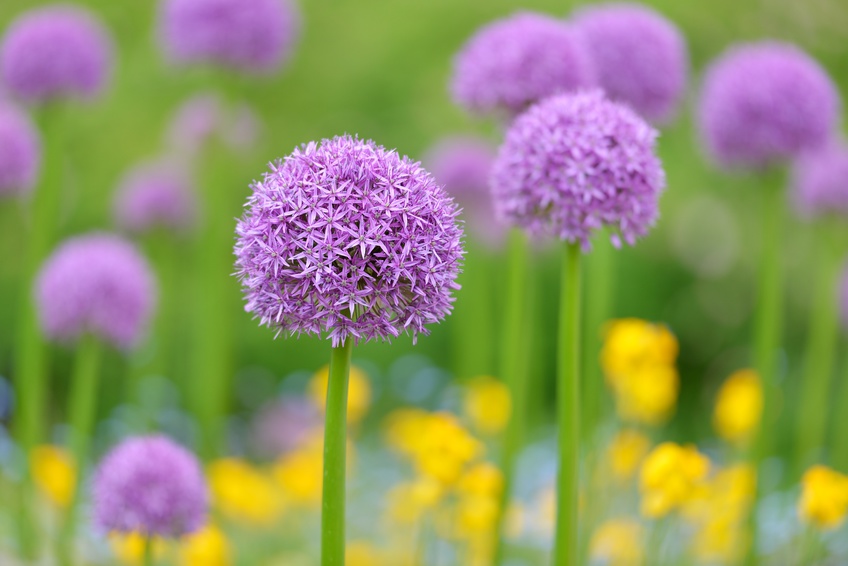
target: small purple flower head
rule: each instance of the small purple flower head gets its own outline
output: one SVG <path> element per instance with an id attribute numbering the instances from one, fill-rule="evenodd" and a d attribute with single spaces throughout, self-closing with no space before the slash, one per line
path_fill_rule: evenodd
<path id="1" fill-rule="evenodd" d="M 302 396 L 287 397 L 273 401 L 261 409 L 253 422 L 253 438 L 257 449 L 263 456 L 275 458 L 290 452 L 302 444 L 322 423 L 321 416 L 312 402 Z"/>
<path id="2" fill-rule="evenodd" d="M 22 15 L 10 25 L 0 48 L 0 66 L 3 80 L 13 95 L 28 103 L 42 103 L 67 97 L 93 98 L 103 90 L 110 74 L 113 60 L 113 45 L 109 33 L 93 14 L 77 6 L 65 5 L 56 5 L 30 10 Z"/>
<path id="3" fill-rule="evenodd" d="M 114 448 L 103 458 L 94 475 L 92 488 L 94 521 L 97 527 L 107 532 L 127 533 L 136 532 L 143 535 L 176 538 L 196 531 L 205 523 L 208 504 L 207 488 L 199 462 L 193 454 L 164 436 L 154 435 L 129 438 Z"/>
<path id="4" fill-rule="evenodd" d="M 658 218 L 658 199 L 665 186 L 665 175 L 655 151 L 657 132 L 628 108 L 607 100 L 599 90 L 571 95 L 561 95 L 544 100 L 517 118 L 508 131 L 493 168 L 491 183 L 496 210 L 503 218 L 535 235 L 550 235 L 569 242 L 580 242 L 586 250 L 593 231 L 605 226 L 614 229 L 613 244 L 619 247 L 621 238 L 632 246 L 637 237 L 645 235 Z"/>
<path id="5" fill-rule="evenodd" d="M 139 341 L 147 327 L 155 301 L 155 284 L 149 265 L 133 245 L 115 236 L 107 234 L 90 234 L 69 239 L 58 247 L 46 261 L 37 277 L 35 289 L 37 308 L 41 327 L 49 338 L 62 341 L 75 341 L 84 333 L 89 332 L 121 349 L 130 349 Z"/>
<path id="6" fill-rule="evenodd" d="M 183 64 L 198 63 L 208 63 L 255 72 L 272 72 L 280 67 L 289 57 L 299 34 L 300 16 L 295 4 L 290 0 L 163 0 L 160 13 L 160 37 L 165 51 L 174 62 Z"/>
<path id="7" fill-rule="evenodd" d="M 672 117 L 684 93 L 688 69 L 688 58 L 685 40 L 676 26 L 654 10 L 640 4 L 612 3 L 590 7 L 577 12 L 574 24 L 583 37 L 593 57 L 600 85 L 611 99 L 627 104 L 646 119 L 656 123 L 666 122 Z"/>
<path id="8" fill-rule="evenodd" d="M 831 136 L 838 117 L 839 101 L 834 84 L 818 63 L 794 45 L 774 41 L 734 46 L 712 64 L 705 75 L 698 112 L 698 119 L 701 135 L 712 158 L 724 168 L 742 167 L 761 169 L 773 163 L 787 161 L 826 143 Z"/>
<path id="9" fill-rule="evenodd" d="M 35 183 L 41 160 L 41 150 L 40 137 L 30 119 L 22 112 L 5 101 L 0 101 L 0 198 L 10 196 L 19 196 L 27 193 L 31 190 Z"/>
<path id="10" fill-rule="evenodd" d="M 211 140 L 218 138 L 230 148 L 236 151 L 244 151 L 250 148 L 256 143 L 262 132 L 261 121 L 250 106 L 242 104 L 233 108 L 228 112 L 218 95 L 214 93 L 201 93 L 191 97 L 181 104 L 174 114 L 168 129 L 166 143 L 175 151 L 190 159 L 196 157 Z"/>
<path id="11" fill-rule="evenodd" d="M 555 94 L 596 85 L 595 71 L 589 52 L 580 37 L 567 23 L 541 14 L 522 12 L 486 25 L 470 38 L 455 58 L 451 89 L 454 100 L 469 111 L 480 114 L 503 113 L 513 117 L 540 99 Z"/>
<path id="12" fill-rule="evenodd" d="M 163 162 L 144 164 L 129 171 L 120 184 L 114 200 L 114 215 L 119 226 L 131 232 L 145 232 L 160 227 L 170 229 L 176 232 L 186 232 L 194 223 L 197 205 L 193 189 L 184 171 L 174 165 Z"/>
<path id="13" fill-rule="evenodd" d="M 809 217 L 829 214 L 848 215 L 848 144 L 842 141 L 831 141 L 829 144 L 815 151 L 805 153 L 794 162 L 791 198 L 801 215 Z"/>
<path id="14" fill-rule="evenodd" d="M 306 144 L 272 166 L 262 182 L 254 184 L 245 215 L 237 224 L 236 269 L 247 299 L 246 309 L 279 333 L 327 335 L 335 347 L 348 338 L 355 340 L 389 339 L 403 332 L 427 334 L 426 324 L 440 322 L 449 312 L 463 253 L 457 206 L 420 164 L 375 144 L 348 135 Z"/>

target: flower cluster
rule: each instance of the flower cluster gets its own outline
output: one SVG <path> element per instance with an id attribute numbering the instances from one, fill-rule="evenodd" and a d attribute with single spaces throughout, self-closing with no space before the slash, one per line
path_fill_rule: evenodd
<path id="1" fill-rule="evenodd" d="M 617 566 L 643 566 L 645 557 L 644 533 L 645 529 L 637 520 L 630 518 L 620 518 L 609 520 L 600 525 L 593 533 L 589 545 L 589 553 L 594 563 L 607 564 Z"/>
<path id="2" fill-rule="evenodd" d="M 613 476 L 617 481 L 622 482 L 631 479 L 641 464 L 651 447 L 651 441 L 646 435 L 635 429 L 625 429 L 618 432 L 612 440 L 607 450 L 606 459 Z"/>
<path id="3" fill-rule="evenodd" d="M 153 163 L 139 166 L 128 172 L 121 182 L 114 198 L 114 215 L 119 226 L 131 232 L 145 232 L 160 227 L 180 232 L 190 228 L 195 220 L 197 204 L 193 190 L 185 173 L 173 166 L 163 163 Z"/>
<path id="4" fill-rule="evenodd" d="M 842 524 L 848 511 L 848 476 L 824 466 L 818 465 L 807 470 L 802 479 L 802 492 L 798 507 L 798 513 L 802 520 L 821 529 L 833 529 Z"/>
<path id="5" fill-rule="evenodd" d="M 0 101 L 0 197 L 9 196 L 18 196 L 28 193 L 35 183 L 41 161 L 41 146 L 40 137 L 31 121 L 25 114 L 8 103 Z"/>
<path id="6" fill-rule="evenodd" d="M 505 429 L 509 421 L 512 410 L 512 401 L 509 389 L 503 382 L 489 376 L 479 376 L 470 380 L 463 389 L 463 415 L 467 418 L 474 430 L 483 435 L 496 435 Z"/>
<path id="7" fill-rule="evenodd" d="M 694 497 L 707 477 L 710 466 L 708 458 L 699 452 L 696 447 L 691 445 L 683 446 L 669 442 L 665 442 L 655 447 L 643 462 L 640 473 L 641 509 L 643 515 L 650 518 L 657 518 L 665 516 L 671 512 L 680 509 Z"/>
<path id="8" fill-rule="evenodd" d="M 213 461 L 208 468 L 207 473 L 209 480 L 213 507 L 224 515 L 237 521 L 256 526 L 270 525 L 279 515 L 281 508 L 280 492 L 271 478 L 256 469 L 247 462 L 236 458 L 227 458 Z"/>
<path id="9" fill-rule="evenodd" d="M 806 152 L 794 162 L 791 197 L 796 207 L 801 214 L 808 217 L 832 214 L 843 216 L 848 214 L 848 145 L 844 142 L 832 142 L 819 150 Z"/>
<path id="10" fill-rule="evenodd" d="M 762 385 L 759 375 L 753 370 L 746 369 L 735 372 L 724 382 L 717 396 L 713 419 L 714 428 L 723 439 L 738 445 L 747 445 L 760 423 L 764 403 Z"/>
<path id="11" fill-rule="evenodd" d="M 258 453 L 264 457 L 278 457 L 295 449 L 305 441 L 309 434 L 320 426 L 321 422 L 320 414 L 312 401 L 304 396 L 289 396 L 274 400 L 260 409 L 253 422 L 253 442 Z"/>
<path id="12" fill-rule="evenodd" d="M 34 448 L 30 453 L 30 465 L 34 482 L 53 504 L 60 507 L 67 507 L 71 502 L 76 482 L 77 472 L 73 457 L 66 451 L 58 446 L 48 445 L 42 445 Z"/>

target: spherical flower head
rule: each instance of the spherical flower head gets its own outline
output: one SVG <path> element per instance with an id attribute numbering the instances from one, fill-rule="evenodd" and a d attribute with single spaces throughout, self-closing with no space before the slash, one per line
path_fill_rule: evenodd
<path id="1" fill-rule="evenodd" d="M 478 376 L 469 381 L 463 391 L 462 402 L 463 414 L 477 433 L 489 436 L 497 435 L 505 429 L 512 413 L 512 400 L 509 389 L 502 381 L 489 376 Z"/>
<path id="2" fill-rule="evenodd" d="M 612 243 L 618 247 L 622 239 L 633 246 L 637 237 L 645 235 L 658 218 L 658 199 L 665 186 L 665 175 L 655 151 L 657 132 L 629 109 L 606 99 L 598 90 L 578 94 L 557 96 L 544 100 L 517 118 L 509 129 L 493 167 L 491 182 L 496 211 L 501 217 L 535 235 L 548 235 L 570 242 L 580 242 L 586 249 L 594 231 L 604 227 L 612 228 Z"/>
<path id="3" fill-rule="evenodd" d="M 41 104 L 52 100 L 70 97 L 77 98 L 93 98 L 104 89 L 111 72 L 113 57 L 113 45 L 109 33 L 93 14 L 77 6 L 65 5 L 56 5 L 28 11 L 11 23 L 0 46 L 0 67 L 3 79 L 11 94 L 26 102 Z"/>
<path id="4" fill-rule="evenodd" d="M 579 11 L 574 20 L 575 27 L 583 37 L 594 61 L 599 84 L 611 99 L 627 104 L 642 116 L 654 123 L 664 123 L 673 116 L 684 94 L 688 70 L 688 55 L 684 37 L 675 25 L 653 9 L 637 4 L 613 3 L 594 6 Z"/>
<path id="5" fill-rule="evenodd" d="M 832 142 L 816 150 L 805 153 L 794 162 L 791 198 L 798 212 L 805 217 L 812 217 L 832 214 L 844 216 L 848 214 L 848 145 L 844 142 Z"/>
<path id="6" fill-rule="evenodd" d="M 758 373 L 752 370 L 747 369 L 735 372 L 726 380 L 719 391 L 716 401 L 713 419 L 714 428 L 722 438 L 734 444 L 747 445 L 760 423 L 764 403 L 762 385 Z"/>
<path id="7" fill-rule="evenodd" d="M 162 48 L 173 62 L 181 64 L 201 63 L 218 65 L 244 71 L 266 73 L 276 71 L 289 57 L 299 34 L 300 16 L 295 4 L 290 0 L 163 0 L 159 16 L 159 34 Z"/>
<path id="8" fill-rule="evenodd" d="M 186 232 L 194 225 L 197 205 L 193 189 L 185 173 L 175 166 L 162 162 L 141 165 L 129 171 L 120 183 L 113 205 L 114 215 L 117 225 L 126 230 L 136 233 L 142 233 L 158 228 L 164 228 L 178 232 Z"/>
<path id="9" fill-rule="evenodd" d="M 253 435 L 256 448 L 262 456 L 275 457 L 291 452 L 304 442 L 312 431 L 319 427 L 321 423 L 321 415 L 309 398 L 298 396 L 292 396 L 273 401 L 260 410 L 253 423 Z"/>
<path id="10" fill-rule="evenodd" d="M 800 500 L 798 504 L 798 514 L 804 522 L 825 530 L 834 529 L 841 525 L 848 511 L 848 477 L 826 466 L 817 465 L 808 469 L 802 477 L 801 485 L 802 489 Z"/>
<path id="11" fill-rule="evenodd" d="M 698 110 L 698 120 L 702 138 L 712 159 L 722 167 L 761 169 L 773 164 L 790 160 L 803 152 L 815 149 L 828 141 L 838 119 L 839 99 L 835 86 L 820 65 L 805 53 L 791 44 L 775 42 L 761 42 L 733 47 L 712 64 L 705 75 Z"/>
<path id="12" fill-rule="evenodd" d="M 596 86 L 595 70 L 589 52 L 580 37 L 567 23 L 541 14 L 521 12 L 484 26 L 467 41 L 455 58 L 450 88 L 455 102 L 470 111 L 479 114 L 501 113 L 514 116 L 541 99 L 559 93 Z"/>
<path id="13" fill-rule="evenodd" d="M 640 473 L 640 490 L 642 494 L 641 512 L 647 518 L 660 518 L 681 507 L 698 493 L 698 489 L 706 479 L 710 465 L 709 459 L 698 451 L 696 447 L 691 445 L 683 446 L 666 441 L 654 448 L 644 461 Z"/>
<path id="14" fill-rule="evenodd" d="M 195 531 L 204 525 L 208 505 L 207 487 L 197 458 L 184 448 L 163 436 L 153 435 L 136 437 L 125 440 L 106 455 L 96 470 L 93 481 L 93 511 L 96 525 L 104 531 L 122 533 L 138 532 L 145 535 L 176 538 Z"/>
<path id="15" fill-rule="evenodd" d="M 405 332 L 427 334 L 426 325 L 439 322 L 450 312 L 463 253 L 461 243 L 462 231 L 457 223 L 458 207 L 420 164 L 369 141 L 345 136 L 304 145 L 284 160 L 276 163 L 260 182 L 254 184 L 245 215 L 237 224 L 236 266 L 247 299 L 246 310 L 280 333 L 326 335 L 335 347 L 347 340 L 391 339 Z"/>
<path id="16" fill-rule="evenodd" d="M 8 103 L 0 101 L 0 197 L 20 196 L 29 193 L 35 183 L 41 160 L 41 141 L 36 129 L 28 117 L 22 112 Z"/>
<path id="17" fill-rule="evenodd" d="M 102 340 L 122 349 L 130 349 L 139 341 L 147 327 L 155 301 L 155 282 L 149 266 L 133 245 L 116 236 L 105 234 L 91 234 L 70 239 L 58 247 L 46 261 L 37 277 L 35 291 L 38 315 L 42 330 L 51 339 L 62 341 L 77 341 L 84 333 L 90 333 Z"/>
<path id="18" fill-rule="evenodd" d="M 242 459 L 234 458 L 224 458 L 212 462 L 207 469 L 214 507 L 224 515 L 244 524 L 255 526 L 269 526 L 279 515 L 281 501 L 278 490 L 272 478 Z"/>
<path id="19" fill-rule="evenodd" d="M 250 106 L 241 104 L 233 108 L 226 108 L 219 95 L 215 93 L 206 92 L 191 96 L 182 103 L 174 113 L 166 134 L 166 142 L 170 149 L 189 159 L 197 157 L 208 144 L 216 139 L 232 150 L 242 152 L 254 146 L 262 133 L 261 120 Z"/>

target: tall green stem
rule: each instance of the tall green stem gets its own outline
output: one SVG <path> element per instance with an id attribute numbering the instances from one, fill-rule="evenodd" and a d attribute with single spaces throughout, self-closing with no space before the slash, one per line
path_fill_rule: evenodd
<path id="1" fill-rule="evenodd" d="M 488 257 L 477 247 L 471 247 L 465 259 L 465 268 L 461 276 L 462 288 L 460 302 L 454 315 L 457 329 L 456 343 L 458 344 L 456 360 L 457 375 L 460 379 L 489 374 L 493 371 L 492 365 L 493 351 L 492 329 L 494 325 L 492 320 L 494 312 L 492 294 L 493 279 L 489 273 Z"/>
<path id="2" fill-rule="evenodd" d="M 576 566 L 578 559 L 578 487 L 580 431 L 580 386 L 579 382 L 580 360 L 580 268 L 581 252 L 579 242 L 565 245 L 562 270 L 558 341 L 557 380 L 557 401 L 559 464 L 557 491 L 557 514 L 554 545 L 554 566 Z"/>
<path id="3" fill-rule="evenodd" d="M 838 470 L 844 473 L 848 473 L 848 452 L 845 448 L 848 444 L 848 355 L 844 355 L 840 366 L 840 387 L 837 393 L 838 394 L 836 406 L 840 409 L 835 412 L 831 432 L 832 437 L 829 444 L 831 464 Z M 840 351 L 848 352 L 848 341 L 842 339 Z"/>
<path id="4" fill-rule="evenodd" d="M 154 553 L 154 540 L 152 535 L 144 535 L 143 550 L 143 566 L 152 566 L 155 564 Z"/>
<path id="5" fill-rule="evenodd" d="M 341 346 L 332 348 L 329 371 L 325 419 L 323 475 L 323 490 L 321 528 L 321 566 L 345 566 L 345 496 L 347 400 L 352 346 L 352 340 L 347 340 Z"/>

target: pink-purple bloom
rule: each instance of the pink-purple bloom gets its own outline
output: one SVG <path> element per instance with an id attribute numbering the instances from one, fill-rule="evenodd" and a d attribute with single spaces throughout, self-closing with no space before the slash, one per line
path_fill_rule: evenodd
<path id="1" fill-rule="evenodd" d="M 388 339 L 404 333 L 427 334 L 427 324 L 440 322 L 452 309 L 452 296 L 463 255 L 457 205 L 419 163 L 376 144 L 347 135 L 303 145 L 283 160 L 273 164 L 263 180 L 254 184 L 244 217 L 237 223 L 236 266 L 247 301 L 246 310 L 280 333 L 326 335 L 336 347 L 350 337 L 355 342 L 377 338 Z"/>
<path id="2" fill-rule="evenodd" d="M 843 141 L 834 141 L 815 151 L 807 152 L 795 161 L 794 165 L 791 197 L 799 212 L 804 216 L 818 216 L 828 214 L 848 215 L 848 145 Z"/>
<path id="3" fill-rule="evenodd" d="M 172 61 L 182 64 L 198 63 L 213 64 L 235 69 L 256 72 L 271 72 L 277 70 L 290 56 L 299 34 L 300 16 L 296 6 L 291 0 L 162 0 L 160 12 L 160 38 L 163 48 Z"/>
<path id="4" fill-rule="evenodd" d="M 180 105 L 175 112 L 168 129 L 166 143 L 175 151 L 190 159 L 196 157 L 206 145 L 217 139 L 231 149 L 238 151 L 245 150 L 255 144 L 262 131 L 261 122 L 251 107 L 243 104 L 227 109 L 217 94 L 209 92 L 195 95 L 189 98 Z"/>
<path id="5" fill-rule="evenodd" d="M 94 475 L 92 489 L 94 521 L 99 529 L 108 532 L 176 538 L 195 531 L 205 524 L 208 502 L 207 488 L 199 462 L 192 453 L 164 436 L 155 435 L 129 438 L 114 448 L 103 458 Z"/>
<path id="6" fill-rule="evenodd" d="M 688 56 L 684 37 L 675 25 L 653 9 L 639 4 L 621 3 L 595 5 L 581 10 L 575 16 L 574 24 L 585 40 L 594 61 L 600 86 L 612 100 L 625 103 L 645 118 L 655 123 L 664 123 L 673 116 L 684 94 L 688 69 Z"/>
<path id="7" fill-rule="evenodd" d="M 177 166 L 162 162 L 155 162 L 138 166 L 128 172 L 120 184 L 114 200 L 114 213 L 118 226 L 131 232 L 141 233 L 158 228 L 164 228 L 177 232 L 184 232 L 191 228 L 195 220 L 197 204 L 193 188 L 186 173 Z"/>
<path id="8" fill-rule="evenodd" d="M 450 88 L 454 99 L 459 105 L 474 113 L 483 114 L 501 113 L 514 116 L 542 98 L 555 94 L 596 85 L 595 72 L 591 57 L 582 39 L 566 22 L 541 14 L 521 12 L 482 27 L 462 48 L 455 58 Z"/>
<path id="9" fill-rule="evenodd" d="M 622 240 L 632 245 L 638 237 L 645 235 L 658 218 L 658 199 L 665 186 L 665 175 L 655 151 L 657 131 L 630 109 L 606 99 L 599 90 L 571 95 L 560 95 L 544 100 L 517 118 L 508 131 L 493 167 L 491 183 L 496 210 L 506 220 L 537 236 L 552 236 L 568 242 L 579 242 L 587 249 L 593 231 L 605 227 L 613 230 L 612 241 L 617 247 Z"/>
<path id="10" fill-rule="evenodd" d="M 830 139 L 838 118 L 839 100 L 835 86 L 823 68 L 813 59 L 794 45 L 777 42 L 763 42 L 734 46 L 711 65 L 705 76 L 698 111 L 698 120 L 702 138 L 712 159 L 725 168 L 741 167 L 759 169 L 789 160 L 823 145 Z"/>
<path id="11" fill-rule="evenodd" d="M 257 415 L 253 423 L 253 439 L 258 451 L 265 457 L 276 458 L 293 450 L 302 444 L 305 439 L 323 424 L 321 416 L 312 402 L 302 396 L 293 396 L 275 400 L 262 408 Z"/>
<path id="12" fill-rule="evenodd" d="M 102 340 L 122 349 L 129 349 L 136 345 L 146 330 L 154 307 L 156 291 L 154 280 L 149 265 L 132 244 L 114 235 L 97 233 L 72 238 L 60 245 L 45 262 L 38 275 L 35 288 L 37 311 L 42 330 L 49 338 L 59 341 L 77 341 L 84 333 L 90 333 Z"/>
<path id="13" fill-rule="evenodd" d="M 2 71 L 2 78 L 11 94 L 28 103 L 44 103 L 52 100 L 66 98 L 91 98 L 99 94 L 104 88 L 111 72 L 113 57 L 113 45 L 109 33 L 94 15 L 81 7 L 69 5 L 56 5 L 31 10 L 23 14 L 11 23 L 0 46 L 0 67 Z"/>
<path id="14" fill-rule="evenodd" d="M 18 196 L 29 193 L 35 183 L 41 160 L 41 145 L 40 138 L 34 126 L 28 116 L 18 109 L 6 102 L 0 101 L 0 198 L 10 196 Z"/>

